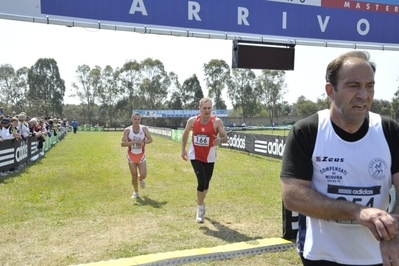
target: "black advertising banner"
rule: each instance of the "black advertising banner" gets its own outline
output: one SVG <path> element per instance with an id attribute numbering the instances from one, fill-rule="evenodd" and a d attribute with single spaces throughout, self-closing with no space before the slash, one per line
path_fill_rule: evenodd
<path id="1" fill-rule="evenodd" d="M 39 143 L 37 138 L 33 136 L 29 137 L 26 141 L 11 139 L 13 140 L 5 140 L 2 142 L 0 142 L 0 172 L 12 170 L 30 161 L 33 161 L 38 158 L 59 141 L 65 137 L 67 131 L 63 129 L 59 129 L 56 137 L 53 133 L 52 137 L 46 136 L 43 144 L 43 148 L 39 149 L 38 146 Z"/>
<path id="2" fill-rule="evenodd" d="M 228 148 L 251 153 L 262 155 L 279 159 L 281 159 L 284 151 L 285 143 L 285 136 L 271 135 L 252 134 L 248 134 L 237 132 L 228 132 L 229 142 L 221 145 L 222 148 Z"/>
<path id="3" fill-rule="evenodd" d="M 37 141 L 36 137 L 31 137 L 24 141 L 6 140 L 0 143 L 0 171 L 4 171 L 9 170 L 16 167 L 29 161 L 30 158 L 40 153 L 40 151 L 37 147 Z"/>

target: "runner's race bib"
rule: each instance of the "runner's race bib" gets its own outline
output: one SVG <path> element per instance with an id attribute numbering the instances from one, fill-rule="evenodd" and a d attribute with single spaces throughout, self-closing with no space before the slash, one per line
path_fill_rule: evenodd
<path id="1" fill-rule="evenodd" d="M 194 141 L 194 145 L 199 146 L 208 147 L 210 143 L 210 137 L 209 135 L 201 134 L 195 134 L 193 140 Z"/>

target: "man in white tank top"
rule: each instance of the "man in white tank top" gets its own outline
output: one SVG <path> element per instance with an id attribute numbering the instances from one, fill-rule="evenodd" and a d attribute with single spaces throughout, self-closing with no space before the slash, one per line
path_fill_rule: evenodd
<path id="1" fill-rule="evenodd" d="M 143 190 L 145 188 L 146 184 L 144 180 L 147 176 L 147 169 L 145 151 L 145 145 L 150 143 L 153 141 L 149 131 L 147 127 L 140 124 L 141 122 L 141 117 L 139 113 L 133 113 L 131 118 L 132 126 L 125 128 L 122 139 L 121 144 L 122 147 L 127 147 L 127 151 L 126 155 L 128 163 L 132 178 L 133 192 L 132 198 L 139 198 L 138 183 L 140 181 L 140 186 Z"/>
<path id="2" fill-rule="evenodd" d="M 374 95 L 375 75 L 376 65 L 369 61 L 369 53 L 354 51 L 342 55 L 332 61 L 327 67 L 325 91 L 331 102 L 330 109 L 321 111 L 297 122 L 292 129 L 287 139 L 283 157 L 281 175 L 283 200 L 285 208 L 299 213 L 297 245 L 302 262 L 304 266 L 361 265 L 399 265 L 399 238 L 398 231 L 399 205 L 396 201 L 389 213 L 389 191 L 393 184 L 397 190 L 399 186 L 399 126 L 395 121 L 370 112 Z"/>

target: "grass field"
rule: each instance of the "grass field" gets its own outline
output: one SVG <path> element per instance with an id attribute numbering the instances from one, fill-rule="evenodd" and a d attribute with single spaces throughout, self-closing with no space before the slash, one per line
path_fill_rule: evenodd
<path id="1" fill-rule="evenodd" d="M 147 161 L 148 169 L 147 188 L 140 191 L 141 199 L 131 200 L 132 189 L 124 148 L 120 147 L 121 132 L 80 132 L 76 135 L 70 133 L 46 153 L 45 157 L 31 164 L 18 173 L 0 180 L 0 265 L 68 265 L 131 257 L 139 255 L 215 246 L 264 238 L 282 237 L 281 197 L 279 177 L 280 161 L 224 149 L 218 149 L 218 159 L 206 202 L 207 212 L 204 224 L 196 224 L 195 219 L 196 207 L 195 202 L 196 180 L 190 163 L 181 160 L 181 143 L 153 135 L 154 143 L 147 145 Z M 301 265 L 295 249 L 288 251 L 241 257 L 223 261 L 206 261 L 189 265 Z"/>

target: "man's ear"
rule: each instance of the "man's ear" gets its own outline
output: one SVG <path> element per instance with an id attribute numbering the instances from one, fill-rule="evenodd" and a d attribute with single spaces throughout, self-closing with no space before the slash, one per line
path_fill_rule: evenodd
<path id="1" fill-rule="evenodd" d="M 326 83 L 325 87 L 325 91 L 327 95 L 330 99 L 330 100 L 334 100 L 335 94 L 334 88 L 331 83 Z"/>

